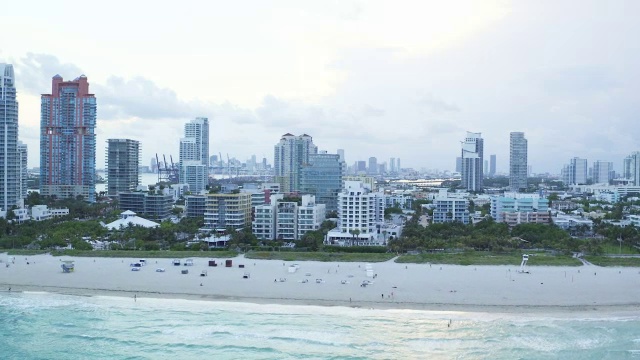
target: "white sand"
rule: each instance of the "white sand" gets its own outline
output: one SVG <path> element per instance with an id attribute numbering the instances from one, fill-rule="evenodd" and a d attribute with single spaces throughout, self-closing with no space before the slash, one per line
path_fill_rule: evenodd
<path id="1" fill-rule="evenodd" d="M 234 258 L 232 268 L 224 268 L 224 260 L 216 259 L 220 267 L 208 267 L 208 258 L 194 258 L 195 266 L 173 266 L 170 259 L 147 259 L 148 265 L 137 272 L 131 271 L 130 263 L 139 259 L 54 257 L 47 255 L 32 256 L 15 256 L 15 263 L 6 268 L 5 263 L 0 264 L 0 291 L 44 291 L 88 295 L 101 294 L 144 297 L 172 297 L 271 303 L 360 306 L 364 307 L 449 310 L 521 311 L 524 306 L 529 310 L 601 310 L 632 311 L 640 309 L 640 268 L 605 268 L 594 266 L 568 267 L 527 267 L 531 274 L 518 274 L 516 266 L 471 266 L 398 264 L 393 262 L 371 263 L 376 279 L 366 277 L 365 263 L 331 263 L 300 261 L 297 273 L 288 273 L 290 262 L 245 259 L 241 256 Z M 61 273 L 61 260 L 74 259 L 76 270 L 72 273 Z M 366 287 L 359 286 L 364 279 L 374 283 Z M 207 270 L 208 276 L 200 277 L 201 270 Z M 250 273 L 250 279 L 242 279 L 245 272 Z M 180 274 L 183 269 L 189 269 L 189 275 Z M 158 267 L 164 268 L 166 272 L 155 272 Z M 238 264 L 245 264 L 245 269 L 238 268 Z M 285 283 L 273 280 L 286 278 Z M 7 258 L 4 254 L 0 259 L 6 262 Z M 316 279 L 322 279 L 323 283 L 316 283 Z"/>

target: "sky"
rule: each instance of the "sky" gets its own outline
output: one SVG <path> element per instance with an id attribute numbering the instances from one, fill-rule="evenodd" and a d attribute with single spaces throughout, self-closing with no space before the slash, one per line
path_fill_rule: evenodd
<path id="1" fill-rule="evenodd" d="M 105 2 L 24 0 L 2 4 L 0 22 L 7 31 L 0 31 L 0 62 L 14 64 L 19 105 L 20 139 L 29 146 L 29 167 L 39 167 L 40 94 L 51 92 L 51 78 L 58 73 L 67 81 L 85 73 L 98 103 L 96 167 L 104 167 L 106 141 L 110 138 L 128 138 L 141 141 L 143 166 L 157 153 L 177 156 L 185 122 L 200 116 L 210 118 L 210 153 L 245 160 L 254 154 L 273 163 L 273 147 L 284 133 L 310 134 L 319 148 L 333 154 L 341 147 L 349 164 L 375 156 L 379 163 L 401 157 L 403 168 L 453 170 L 466 131 L 483 133 L 485 158 L 496 153 L 498 172 L 508 172 L 509 132 L 522 130 L 528 140 L 528 161 L 534 173 L 556 173 L 573 157 L 611 161 L 619 172 L 624 156 L 640 149 L 640 90 L 639 1 L 546 0 L 420 1 L 295 0 L 253 1 L 111 1 Z"/>

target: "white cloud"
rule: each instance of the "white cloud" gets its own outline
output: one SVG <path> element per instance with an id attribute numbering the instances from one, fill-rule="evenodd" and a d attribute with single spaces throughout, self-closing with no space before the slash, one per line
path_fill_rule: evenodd
<path id="1" fill-rule="evenodd" d="M 223 152 L 244 160 L 254 153 L 272 159 L 273 146 L 284 132 L 309 133 L 321 149 L 345 148 L 348 162 L 375 156 L 379 158 L 401 157 L 405 166 L 452 169 L 466 130 L 483 132 L 486 154 L 498 153 L 499 170 L 507 170 L 509 131 L 524 131 L 529 141 L 529 160 L 534 170 L 556 172 L 572 156 L 614 161 L 619 169 L 622 156 L 637 149 L 640 71 L 636 68 L 640 52 L 628 36 L 640 32 L 640 26 L 632 14 L 640 12 L 640 3 L 606 3 L 595 1 L 540 2 L 534 1 L 398 1 L 255 2 L 250 6 L 216 2 L 206 5 L 186 0 L 178 13 L 169 2 L 154 2 L 154 17 L 141 17 L 147 10 L 149 3 L 128 4 L 131 10 L 121 15 L 122 1 L 111 6 L 98 9 L 104 16 L 87 18 L 48 4 L 42 13 L 35 14 L 18 2 L 10 18 L 0 13 L 0 21 L 17 30 L 4 40 L 1 55 L 16 65 L 20 97 L 21 135 L 29 142 L 31 165 L 37 165 L 37 121 L 39 114 L 37 94 L 49 91 L 51 77 L 58 72 L 67 79 L 86 73 L 99 103 L 99 138 L 131 136 L 141 139 L 145 158 L 156 152 L 176 153 L 183 123 L 196 116 L 209 116 L 212 124 L 212 153 Z M 78 22 L 59 22 L 61 15 L 78 18 Z M 111 19 L 120 14 L 118 27 L 101 19 Z M 134 22 L 142 31 L 131 33 Z"/>

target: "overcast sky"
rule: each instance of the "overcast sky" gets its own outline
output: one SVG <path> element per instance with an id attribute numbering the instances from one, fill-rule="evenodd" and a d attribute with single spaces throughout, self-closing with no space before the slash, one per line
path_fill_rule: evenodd
<path id="1" fill-rule="evenodd" d="M 640 1 L 540 1 L 370 1 L 191 1 L 24 1 L 5 2 L 0 10 L 0 62 L 14 63 L 20 108 L 20 139 L 29 145 L 29 167 L 39 166 L 40 94 L 51 92 L 51 77 L 58 74 L 69 80 L 85 73 L 98 100 L 97 168 L 104 167 L 104 152 L 107 138 L 129 138 L 141 141 L 144 166 L 155 153 L 177 156 L 184 123 L 200 115 L 210 118 L 210 152 L 244 160 L 254 154 L 273 163 L 273 148 L 283 133 L 310 134 L 319 148 L 333 153 L 343 147 L 348 164 L 374 156 L 381 162 L 399 156 L 403 167 L 453 170 L 466 131 L 481 132 L 485 140 L 485 154 L 497 154 L 499 171 L 508 171 L 509 132 L 524 131 L 529 143 L 529 163 L 535 172 L 559 173 L 561 166 L 572 157 L 613 161 L 615 170 L 620 170 L 623 156 L 640 149 L 640 44 Z"/>

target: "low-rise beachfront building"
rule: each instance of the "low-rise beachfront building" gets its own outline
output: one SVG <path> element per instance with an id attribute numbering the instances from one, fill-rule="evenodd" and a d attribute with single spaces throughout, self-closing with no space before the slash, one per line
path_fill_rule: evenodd
<path id="1" fill-rule="evenodd" d="M 185 213 L 184 211 L 186 217 L 203 217 L 206 209 L 206 196 L 202 195 L 186 195 L 185 198 Z"/>
<path id="2" fill-rule="evenodd" d="M 382 197 L 384 204 L 385 208 L 396 207 L 402 209 L 413 209 L 413 200 L 414 202 L 413 196 L 409 195 L 393 194 L 383 194 Z"/>
<path id="3" fill-rule="evenodd" d="M 167 193 L 159 190 L 150 190 L 152 191 L 120 192 L 118 196 L 120 209 L 124 211 L 129 210 L 137 214 L 141 214 L 146 217 L 156 220 L 162 220 L 170 217 L 173 204 L 173 197 L 167 190 Z"/>
<path id="4" fill-rule="evenodd" d="M 315 196 L 311 195 L 303 195 L 299 197 L 286 197 L 282 194 L 277 194 L 270 197 L 271 203 L 262 205 L 256 206 L 254 210 L 254 219 L 252 223 L 252 229 L 253 233 L 258 239 L 265 240 L 276 240 L 293 241 L 298 240 L 305 234 L 310 231 L 318 230 L 321 224 L 325 219 L 325 204 L 315 204 Z"/>
<path id="5" fill-rule="evenodd" d="M 465 224 L 469 224 L 469 202 L 466 198 L 459 196 L 455 193 L 451 194 L 446 190 L 440 190 L 438 196 L 435 197 L 433 201 L 434 208 L 433 215 L 433 223 L 461 222 Z"/>
<path id="6" fill-rule="evenodd" d="M 12 211 L 14 215 L 14 219 L 10 221 L 14 221 L 18 223 L 22 223 L 30 219 L 29 212 L 30 211 L 26 208 L 19 208 L 11 210 Z M 4 210 L 0 210 L 0 218 L 2 218 L 6 219 L 7 213 L 8 212 Z"/>
<path id="7" fill-rule="evenodd" d="M 53 209 L 49 209 L 47 205 L 35 205 L 31 207 L 31 218 L 36 221 L 42 221 L 50 219 L 64 216 L 69 215 L 69 209 L 67 208 Z"/>
<path id="8" fill-rule="evenodd" d="M 640 186 L 630 185 L 619 185 L 597 184 L 593 184 L 589 185 L 571 185 L 570 188 L 572 193 L 581 194 L 592 194 L 598 200 L 613 203 L 619 202 L 623 198 L 632 194 L 640 193 Z"/>
<path id="9" fill-rule="evenodd" d="M 41 221 L 50 219 L 69 215 L 69 208 L 63 208 L 49 209 L 47 205 L 35 205 L 30 208 L 19 208 L 11 210 L 15 215 L 14 222 L 22 223 L 28 220 Z M 6 211 L 0 211 L 0 218 L 6 218 Z"/>
<path id="10" fill-rule="evenodd" d="M 558 213 L 551 218 L 554 224 L 562 229 L 570 232 L 581 227 L 585 229 L 588 234 L 593 230 L 593 220 L 587 219 L 577 216 Z"/>
<path id="11" fill-rule="evenodd" d="M 495 196 L 491 198 L 491 216 L 497 222 L 502 222 L 506 223 L 510 226 L 514 226 L 523 223 L 550 223 L 549 207 L 549 203 L 547 199 L 543 198 L 536 194 L 505 193 L 504 196 Z"/>
<path id="12" fill-rule="evenodd" d="M 254 207 L 254 218 L 252 222 L 252 232 L 259 240 L 272 240 L 276 239 L 276 208 L 275 204 L 262 204 Z"/>
<path id="13" fill-rule="evenodd" d="M 238 230 L 251 226 L 251 194 L 234 191 L 229 193 L 215 193 L 206 195 L 206 207 L 204 215 L 204 226 L 203 230 L 212 230 L 223 231 L 228 228 L 232 228 Z"/>
<path id="14" fill-rule="evenodd" d="M 296 240 L 301 239 L 307 232 L 318 230 L 323 221 L 326 219 L 326 204 L 319 204 L 315 202 L 315 196 L 311 195 L 303 195 L 300 204 L 297 208 L 297 223 Z"/>
<path id="15" fill-rule="evenodd" d="M 15 216 L 15 220 L 19 223 L 22 223 L 30 219 L 29 213 L 28 209 L 24 208 L 19 208 L 17 209 L 13 209 L 13 212 Z M 68 213 L 68 208 L 67 210 L 67 215 Z"/>

